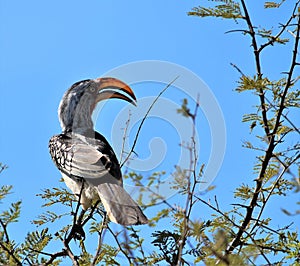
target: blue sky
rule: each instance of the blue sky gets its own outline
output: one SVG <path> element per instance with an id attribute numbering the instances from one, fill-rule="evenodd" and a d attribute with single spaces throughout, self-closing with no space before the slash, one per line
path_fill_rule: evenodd
<path id="1" fill-rule="evenodd" d="M 57 117 L 57 108 L 62 95 L 69 86 L 78 80 L 98 77 L 112 69 L 131 62 L 145 60 L 158 60 L 167 61 L 183 66 L 198 75 L 210 88 L 219 104 L 224 116 L 227 134 L 225 157 L 220 171 L 214 183 L 218 187 L 207 198 L 217 194 L 225 209 L 234 201 L 232 196 L 235 186 L 253 180 L 252 167 L 255 158 L 253 153 L 242 148 L 242 141 L 251 138 L 248 126 L 241 123 L 242 115 L 251 111 L 257 100 L 249 94 L 238 94 L 234 91 L 239 75 L 230 65 L 231 62 L 239 66 L 247 74 L 253 74 L 254 67 L 249 40 L 238 33 L 224 34 L 227 30 L 241 28 L 239 24 L 222 20 L 201 19 L 187 16 L 186 12 L 199 3 L 195 1 L 177 1 L 171 0 L 157 1 L 87 1 L 26 1 L 2 0 L 0 4 L 0 28 L 1 40 L 0 45 L 1 57 L 0 61 L 1 117 L 0 161 L 10 167 L 1 175 L 0 184 L 12 184 L 14 193 L 10 196 L 10 200 L 23 199 L 23 212 L 21 222 L 24 233 L 34 228 L 29 222 L 39 214 L 42 201 L 35 196 L 44 188 L 57 186 L 60 175 L 52 162 L 48 153 L 48 141 L 51 136 L 60 132 L 60 128 Z M 249 7 L 255 23 L 277 27 L 278 19 L 281 23 L 287 19 L 292 6 L 289 2 L 280 10 L 263 10 L 263 1 L 254 1 Z M 290 45 L 283 47 L 275 47 L 271 54 L 268 50 L 263 55 L 263 72 L 273 78 L 279 78 L 278 73 L 286 71 L 291 59 L 284 52 Z M 149 156 L 148 141 L 155 137 L 166 137 L 163 131 L 172 126 L 164 124 L 160 119 L 150 118 L 136 147 L 140 156 Z M 109 139 L 111 138 L 111 127 L 114 116 L 126 107 L 126 103 L 114 102 L 105 105 L 105 114 L 98 117 L 96 128 Z M 208 160 L 210 148 L 209 144 L 211 140 L 207 121 L 200 109 L 199 126 L 204 125 L 199 132 L 203 164 Z M 298 221 L 299 217 L 285 217 L 276 207 L 292 206 L 299 197 L 293 195 L 283 200 L 273 200 L 265 212 L 277 218 Z M 162 88 L 163 84 L 138 84 L 133 87 L 138 99 L 157 95 Z M 158 169 L 164 169 L 170 172 L 174 170 L 173 155 L 177 150 L 167 149 L 172 153 Z M 184 95 L 173 89 L 166 92 L 163 96 L 179 104 Z M 167 146 L 178 146 L 179 141 L 175 136 L 164 138 Z M 279 64 L 274 64 L 274 53 Z"/>

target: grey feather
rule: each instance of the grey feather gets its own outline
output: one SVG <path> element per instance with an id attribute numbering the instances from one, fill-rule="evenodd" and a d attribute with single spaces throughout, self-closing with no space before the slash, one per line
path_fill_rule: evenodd
<path id="1" fill-rule="evenodd" d="M 130 196 L 125 190 L 124 188 L 117 184 L 108 183 L 104 183 L 97 186 L 99 196 L 106 210 L 110 220 L 119 224 L 126 225 L 133 225 L 144 224 L 148 223 L 148 219 L 143 213 L 139 206 L 137 204 Z"/>

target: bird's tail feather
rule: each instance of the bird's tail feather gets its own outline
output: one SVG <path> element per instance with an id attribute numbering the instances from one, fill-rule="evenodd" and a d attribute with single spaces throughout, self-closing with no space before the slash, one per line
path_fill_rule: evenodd
<path id="1" fill-rule="evenodd" d="M 110 220 L 116 223 L 124 225 L 133 225 L 144 224 L 148 223 L 148 219 L 143 213 L 139 206 L 137 204 L 125 190 L 122 186 L 112 183 L 102 183 L 97 186 L 98 193 Z"/>

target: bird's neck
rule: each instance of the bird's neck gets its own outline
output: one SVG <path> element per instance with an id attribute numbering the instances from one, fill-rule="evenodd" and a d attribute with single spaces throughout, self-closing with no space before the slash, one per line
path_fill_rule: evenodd
<path id="1" fill-rule="evenodd" d="M 65 108 L 59 107 L 59 116 L 61 125 L 63 132 L 71 132 L 75 133 L 82 134 L 87 131 L 92 131 L 94 126 L 93 123 L 91 116 L 91 110 L 88 103 L 86 103 L 84 99 L 81 99 L 79 103 L 73 99 L 71 99 L 68 103 L 68 104 Z M 63 104 L 62 102 L 61 107 Z"/>
<path id="2" fill-rule="evenodd" d="M 90 129 L 82 128 L 77 128 L 76 130 L 68 129 L 62 132 L 65 134 L 70 134 L 72 135 L 85 137 L 94 139 L 97 138 L 97 134 L 100 134 L 93 129 L 91 127 Z"/>
<path id="3" fill-rule="evenodd" d="M 90 118 L 80 117 L 75 116 L 73 120 L 70 120 L 68 124 L 66 124 L 62 125 L 62 131 L 65 132 L 71 132 L 83 135 L 85 135 L 86 132 L 93 132 L 93 123 Z"/>

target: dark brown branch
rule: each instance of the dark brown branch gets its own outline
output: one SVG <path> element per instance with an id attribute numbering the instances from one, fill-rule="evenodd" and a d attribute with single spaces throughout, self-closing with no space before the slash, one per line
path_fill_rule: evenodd
<path id="1" fill-rule="evenodd" d="M 82 223 L 81 222 L 82 227 L 91 219 L 92 219 L 94 214 L 97 209 L 99 204 L 100 204 L 101 200 L 97 200 L 99 201 L 96 201 L 95 205 L 92 206 L 90 212 Z M 104 222 L 105 218 L 105 216 L 103 219 Z"/>
<path id="2" fill-rule="evenodd" d="M 278 112 L 274 128 L 272 134 L 272 139 L 274 139 L 276 133 L 280 125 L 280 122 L 283 111 L 285 107 L 285 101 L 288 91 L 292 84 L 292 80 L 294 72 L 294 70 L 297 64 L 297 57 L 299 45 L 300 19 L 300 14 L 298 17 L 298 23 L 295 40 L 292 58 L 290 69 L 288 73 L 287 81 L 281 97 L 281 101 L 280 103 Z"/>
<path id="3" fill-rule="evenodd" d="M 51 265 L 51 264 L 56 258 L 61 257 L 67 256 L 71 259 L 74 266 L 79 266 L 78 260 L 77 256 L 75 256 L 69 246 L 70 241 L 73 239 L 78 239 L 82 237 L 85 237 L 85 234 L 83 230 L 83 226 L 82 221 L 85 211 L 82 211 L 80 215 L 78 217 L 78 211 L 79 213 L 81 195 L 82 195 L 84 187 L 84 182 L 83 180 L 81 188 L 80 193 L 78 197 L 76 208 L 74 213 L 72 213 L 73 217 L 73 221 L 72 226 L 70 232 L 66 235 L 64 239 L 57 233 L 56 235 L 62 242 L 65 248 L 61 251 L 53 254 L 50 258 L 44 265 Z M 85 223 L 90 219 L 90 215 L 84 222 Z"/>
<path id="4" fill-rule="evenodd" d="M 132 225 L 131 229 L 137 237 L 136 240 L 137 241 L 140 252 L 144 260 L 145 258 L 145 251 L 144 251 L 142 243 L 143 243 L 140 238 L 138 234 L 138 230 L 137 232 L 133 226 Z"/>
<path id="5" fill-rule="evenodd" d="M 262 89 L 260 95 L 259 95 L 261 102 L 263 120 L 265 127 L 265 131 L 267 136 L 269 140 L 269 144 L 264 156 L 261 167 L 260 172 L 256 181 L 256 187 L 249 205 L 246 210 L 246 214 L 244 219 L 235 237 L 225 252 L 230 253 L 240 244 L 240 240 L 243 234 L 250 223 L 251 222 L 254 209 L 257 205 L 258 197 L 261 192 L 264 177 L 271 158 L 273 157 L 273 153 L 275 146 L 275 134 L 279 127 L 282 114 L 284 107 L 285 100 L 288 90 L 292 84 L 292 78 L 296 62 L 298 48 L 299 36 L 299 17 L 298 19 L 298 24 L 293 53 L 292 62 L 288 76 L 286 85 L 283 93 L 281 99 L 281 101 L 277 115 L 275 125 L 271 135 L 268 126 L 266 126 L 268 121 L 266 114 L 265 103 L 265 98 Z M 254 51 L 255 58 L 258 77 L 262 77 L 259 58 L 259 52 L 257 49 L 257 45 L 254 31 L 244 0 L 241 1 L 245 14 L 245 18 L 247 22 L 252 38 L 252 43 Z"/>
<path id="6" fill-rule="evenodd" d="M 129 257 L 133 260 L 133 264 L 137 266 L 138 266 L 138 264 L 136 260 L 135 261 L 135 256 L 131 247 L 130 247 L 128 234 L 127 231 L 126 227 L 124 225 L 123 236 L 123 246 L 125 250 L 124 249 L 125 253 L 127 250 L 128 254 L 128 258 Z"/>
<path id="7" fill-rule="evenodd" d="M 300 131 L 292 121 L 283 113 L 281 114 L 283 118 L 284 117 L 293 128 L 296 132 L 300 134 Z M 270 102 L 266 96 L 265 98 L 269 105 L 277 111 L 278 111 L 278 109 L 271 101 Z"/>
<path id="8" fill-rule="evenodd" d="M 67 255 L 67 254 L 65 250 L 62 250 L 62 251 L 52 254 L 51 254 L 44 252 L 39 251 L 39 253 L 45 255 L 50 256 L 50 258 L 46 263 L 42 264 L 43 266 L 52 265 L 52 264 L 54 261 L 56 259 L 60 257 L 68 256 Z"/>
<path id="9" fill-rule="evenodd" d="M 293 14 L 286 23 L 287 24 L 281 24 L 281 29 L 276 36 L 274 36 L 267 42 L 261 45 L 259 49 L 258 50 L 259 53 L 265 48 L 269 46 L 269 45 L 273 45 L 276 41 L 284 32 L 290 24 L 293 19 L 294 19 L 294 15 L 297 9 L 297 7 L 300 2 L 299 0 L 298 0 L 295 5 L 293 12 L 292 12 Z"/>
<path id="10" fill-rule="evenodd" d="M 69 258 L 72 260 L 73 266 L 79 266 L 78 259 L 79 258 L 75 256 L 70 248 L 68 243 L 65 242 L 67 241 L 63 241 L 64 246 L 66 250 L 65 250 Z"/>
<path id="11" fill-rule="evenodd" d="M 256 37 L 256 33 L 252 24 L 249 13 L 244 0 L 240 0 L 245 14 L 244 20 L 245 19 L 248 26 L 249 31 L 248 32 L 251 37 L 251 40 L 255 59 L 256 69 L 258 79 L 261 79 L 263 74 L 262 73 L 260 59 L 260 51 L 259 51 L 257 42 Z M 259 91 L 260 105 L 262 109 L 262 115 L 264 127 L 265 132 L 268 138 L 270 132 L 268 123 L 267 112 L 265 101 L 265 97 L 264 92 L 262 88 L 259 88 Z"/>
<path id="12" fill-rule="evenodd" d="M 246 210 L 246 214 L 244 219 L 235 237 L 232 242 L 228 247 L 226 251 L 227 253 L 231 253 L 240 243 L 240 240 L 247 227 L 251 220 L 254 209 L 257 204 L 258 196 L 260 192 L 262 185 L 262 180 L 272 154 L 274 146 L 272 143 L 269 143 L 269 147 L 265 154 L 265 158 L 262 164 L 261 170 L 259 176 L 256 180 L 256 188 L 253 194 L 252 200 Z M 245 15 L 245 19 L 247 23 L 249 29 L 249 33 L 251 37 L 254 53 L 258 78 L 262 77 L 260 62 L 260 56 L 258 51 L 255 32 L 246 6 L 244 0 L 241 1 Z M 268 121 L 266 113 L 264 94 L 263 90 L 260 87 L 260 93 L 259 95 L 261 103 L 264 128 L 267 136 L 269 136 L 269 132 Z"/>
<path id="13" fill-rule="evenodd" d="M 0 240 L 0 245 L 3 250 L 7 252 L 10 257 L 15 261 L 16 265 L 21 266 L 22 266 L 22 262 L 16 257 L 13 250 L 9 250 Z"/>
<path id="14" fill-rule="evenodd" d="M 256 181 L 256 187 L 251 200 L 249 204 L 246 209 L 246 214 L 242 223 L 235 237 L 232 242 L 229 246 L 225 252 L 230 253 L 240 244 L 240 240 L 243 234 L 251 221 L 254 209 L 257 205 L 258 197 L 261 191 L 264 176 L 268 166 L 269 162 L 273 155 L 274 144 L 272 141 L 269 145 L 262 162 L 261 169 L 258 178 L 254 181 Z"/>
<path id="15" fill-rule="evenodd" d="M 201 197 L 195 196 L 195 198 L 203 203 L 221 215 L 227 220 L 231 223 L 232 223 L 232 225 L 240 230 L 242 230 L 251 240 L 255 246 L 257 246 L 260 253 L 264 258 L 269 265 L 271 265 L 271 263 L 260 248 L 256 243 L 256 241 L 246 229 L 241 227 L 241 226 L 236 223 L 227 215 L 218 208 L 215 207 L 209 203 L 200 198 Z M 239 238 L 239 243 L 237 244 L 240 244 L 240 240 Z M 224 252 L 227 253 L 229 252 Z"/>
<path id="16" fill-rule="evenodd" d="M 2 221 L 2 219 L 0 219 L 0 223 L 3 229 L 5 238 L 6 238 L 5 242 L 8 243 L 10 242 L 9 235 L 7 231 L 7 225 L 3 223 L 5 222 Z"/>
<path id="17" fill-rule="evenodd" d="M 75 256 L 69 246 L 69 241 L 68 243 L 66 239 L 64 239 L 57 233 L 56 235 L 62 242 L 64 246 L 64 249 L 60 252 L 55 253 L 55 257 L 50 259 L 46 264 L 44 265 L 51 265 L 50 263 L 52 262 L 53 262 L 54 259 L 63 256 L 68 256 L 71 260 L 73 264 L 73 266 L 79 266 L 78 259 L 79 258 Z M 72 233 L 71 231 L 70 235 Z"/>
<path id="18" fill-rule="evenodd" d="M 0 162 L 0 173 L 7 168 L 7 165 L 2 165 Z"/>
<path id="19" fill-rule="evenodd" d="M 271 189 L 268 193 L 267 197 L 264 199 L 263 204 L 258 215 L 256 219 L 256 223 L 255 223 L 250 231 L 250 233 L 253 231 L 258 224 L 258 220 L 259 221 L 266 206 L 266 205 L 270 198 L 273 193 L 273 192 L 278 185 L 279 182 L 282 178 L 285 173 L 286 173 L 290 166 L 300 158 L 300 155 L 298 155 L 288 164 L 290 165 L 284 165 L 283 164 L 284 168 L 280 174 L 275 181 Z"/>

